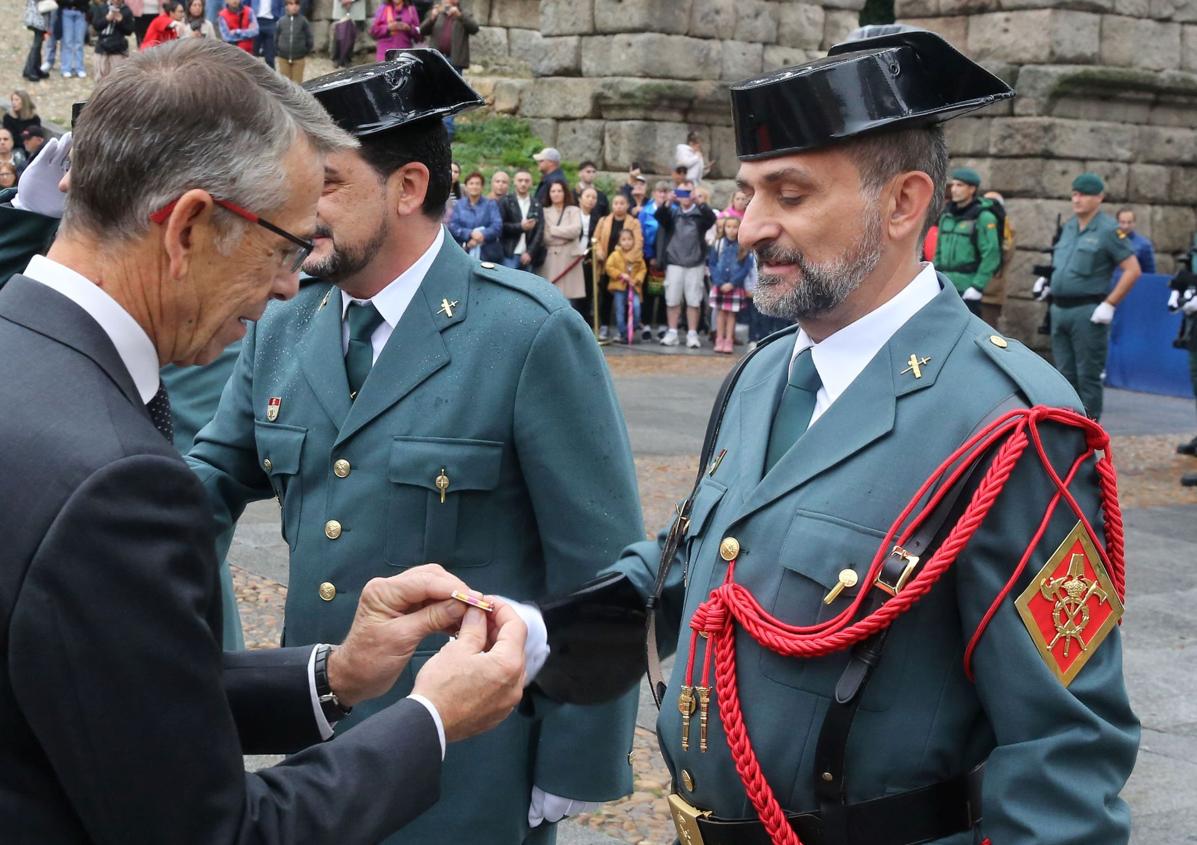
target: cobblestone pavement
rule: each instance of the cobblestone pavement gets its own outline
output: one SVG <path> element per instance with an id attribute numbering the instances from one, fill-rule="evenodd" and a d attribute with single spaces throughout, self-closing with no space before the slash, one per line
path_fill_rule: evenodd
<path id="1" fill-rule="evenodd" d="M 667 524 L 676 501 L 685 495 L 693 479 L 706 413 L 730 361 L 710 355 L 667 356 L 616 348 L 608 353 L 612 374 L 629 422 L 647 532 L 650 536 Z M 562 842 L 571 845 L 658 845 L 674 841 L 665 799 L 669 789 L 668 775 L 656 747 L 653 706 L 644 689 L 633 754 L 635 790 L 631 796 L 569 821 L 562 829 Z M 1175 454 L 1175 444 L 1189 437 L 1182 428 L 1192 426 L 1192 409 L 1174 405 L 1177 417 L 1151 417 L 1145 425 L 1119 424 L 1122 415 L 1111 421 L 1112 449 L 1119 469 L 1121 499 L 1126 510 L 1179 508 L 1191 515 L 1197 502 L 1197 489 L 1181 489 L 1176 481 L 1182 473 L 1197 470 L 1197 461 Z M 276 645 L 280 634 L 286 588 L 280 581 L 234 565 L 233 572 L 247 640 L 251 648 Z M 1138 817 L 1146 804 L 1150 840 L 1136 838 L 1135 842 L 1168 843 L 1190 841 L 1176 838 L 1172 826 L 1151 825 L 1153 807 L 1146 796 L 1161 777 L 1166 780 L 1179 764 L 1167 760 L 1145 774 L 1138 770 L 1127 792 Z M 1167 749 L 1169 738 L 1151 732 L 1153 707 L 1142 694 L 1134 703 L 1145 722 L 1145 733 L 1141 764 L 1153 754 L 1150 740 Z M 1134 688 L 1147 685 L 1145 666 L 1132 673 L 1132 654 L 1128 648 L 1128 675 Z M 250 542 L 262 547 L 263 525 L 251 526 Z M 1177 429 L 1174 433 L 1136 433 L 1160 425 Z M 686 424 L 672 429 L 670 421 L 685 410 Z M 1129 403 L 1152 403 L 1153 398 L 1130 395 Z M 688 395 L 693 409 L 674 404 L 682 395 Z M 1188 723 L 1188 716 L 1168 717 Z"/>

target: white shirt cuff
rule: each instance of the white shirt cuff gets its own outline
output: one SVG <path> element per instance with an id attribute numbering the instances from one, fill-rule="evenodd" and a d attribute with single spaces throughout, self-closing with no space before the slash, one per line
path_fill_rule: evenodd
<path id="1" fill-rule="evenodd" d="M 326 741 L 331 738 L 334 732 L 332 726 L 324 715 L 317 693 L 314 669 L 316 646 L 314 646 L 309 656 L 308 669 L 309 688 L 315 721 L 322 740 Z"/>
<path id="2" fill-rule="evenodd" d="M 444 760 L 446 749 L 446 738 L 443 723 L 440 715 L 434 704 L 424 696 L 414 693 L 406 697 L 421 704 L 427 709 L 433 720 L 437 729 L 440 744 L 442 761 Z"/>

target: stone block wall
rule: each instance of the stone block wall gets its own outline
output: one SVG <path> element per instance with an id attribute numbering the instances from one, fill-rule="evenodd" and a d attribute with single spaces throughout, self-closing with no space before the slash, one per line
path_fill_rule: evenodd
<path id="1" fill-rule="evenodd" d="M 558 147 L 567 160 L 594 159 L 601 170 L 621 182 L 629 164 L 637 160 L 647 173 L 665 176 L 673 167 L 673 151 L 692 127 L 701 133 L 707 158 L 716 160 L 709 179 L 717 200 L 727 202 L 736 165 L 728 91 L 729 83 L 821 55 L 857 26 L 862 0 L 824 0 L 818 3 L 783 0 L 478 0 L 462 0 L 484 27 L 471 43 L 471 83 L 491 101 L 495 112 L 523 116 L 548 144 Z"/>
<path id="2" fill-rule="evenodd" d="M 947 124 L 954 162 L 975 167 L 983 177 L 983 188 L 1003 192 L 1020 248 L 1008 271 L 1010 297 L 1007 330 L 1023 339 L 1042 342 L 1034 333 L 1043 306 L 1030 304 L 1031 265 L 1043 261 L 1059 215 L 1068 219 L 1072 178 L 1085 169 L 1099 173 L 1107 183 L 1106 211 L 1112 215 L 1124 204 L 1135 209 L 1139 230 L 1155 242 L 1160 272 L 1173 270 L 1172 254 L 1187 248 L 1197 223 L 1197 0 L 950 0 L 896 0 L 899 20 L 939 32 L 1014 86 L 1018 96 L 1011 103 Z"/>

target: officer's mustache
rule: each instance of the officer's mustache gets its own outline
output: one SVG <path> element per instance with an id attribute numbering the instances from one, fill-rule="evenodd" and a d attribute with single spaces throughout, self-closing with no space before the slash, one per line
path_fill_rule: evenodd
<path id="1" fill-rule="evenodd" d="M 804 256 L 800 251 L 785 248 L 774 242 L 763 245 L 754 249 L 758 265 L 797 265 L 800 270 L 805 268 Z"/>

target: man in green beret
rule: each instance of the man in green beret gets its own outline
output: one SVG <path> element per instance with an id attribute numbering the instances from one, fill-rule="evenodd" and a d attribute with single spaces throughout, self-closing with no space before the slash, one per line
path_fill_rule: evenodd
<path id="1" fill-rule="evenodd" d="M 983 294 L 987 285 L 1001 267 L 1001 224 L 992 208 L 992 201 L 977 198 L 981 177 L 972 168 L 958 168 L 951 173 L 949 188 L 951 198 L 939 220 L 939 230 L 934 265 L 950 279 L 971 312 L 980 317 Z"/>
<path id="2" fill-rule="evenodd" d="M 1141 274 L 1141 269 L 1132 247 L 1112 217 L 1100 211 L 1105 189 L 1102 179 L 1095 173 L 1085 172 L 1073 181 L 1071 200 L 1074 216 L 1066 222 L 1053 253 L 1053 272 L 1051 280 L 1052 351 L 1056 367 L 1076 389 L 1089 416 L 1096 420 L 1101 416 L 1103 395 L 1102 379 L 1108 354 L 1109 328 L 1117 306 L 1129 292 Z M 1111 278 L 1115 268 L 1122 268 L 1121 277 L 1111 291 Z"/>

